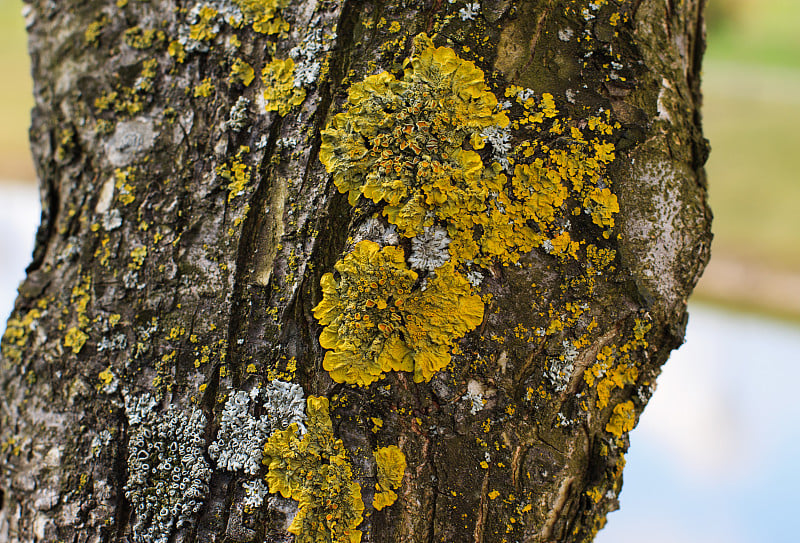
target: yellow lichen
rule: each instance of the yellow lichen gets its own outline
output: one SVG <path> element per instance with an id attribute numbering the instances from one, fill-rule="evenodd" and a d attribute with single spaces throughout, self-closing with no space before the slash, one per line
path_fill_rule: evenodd
<path id="1" fill-rule="evenodd" d="M 262 71 L 262 79 L 265 89 L 263 93 L 266 111 L 277 111 L 279 115 L 284 116 L 288 114 L 292 108 L 301 105 L 306 96 L 306 90 L 294 86 L 294 73 L 295 65 L 293 59 L 289 58 L 285 60 L 276 59 L 266 65 Z"/>
<path id="2" fill-rule="evenodd" d="M 63 342 L 65 347 L 71 348 L 72 352 L 76 354 L 80 352 L 83 346 L 88 339 L 88 335 L 77 327 L 71 327 L 64 336 Z"/>
<path id="3" fill-rule="evenodd" d="M 361 523 L 364 506 L 359 485 L 353 481 L 352 471 L 342 441 L 334 436 L 327 398 L 311 396 L 307 397 L 307 431 L 300 439 L 296 423 L 283 430 L 278 430 L 272 434 L 265 445 L 263 463 L 269 467 L 266 477 L 270 492 L 298 501 L 298 511 L 288 530 L 295 535 L 296 543 L 357 543 L 361 541 L 362 532 L 356 528 Z"/>
<path id="4" fill-rule="evenodd" d="M 10 361 L 18 364 L 22 358 L 23 350 L 26 346 L 28 341 L 30 332 L 34 329 L 37 321 L 43 315 L 38 308 L 34 308 L 25 313 L 21 318 L 17 318 L 13 317 L 8 320 L 5 332 L 2 337 L 2 355 Z"/>
<path id="5" fill-rule="evenodd" d="M 144 30 L 137 26 L 127 29 L 124 33 L 123 38 L 126 44 L 135 49 L 146 49 L 163 40 L 164 40 L 165 36 L 164 32 L 159 30 L 151 29 Z"/>
<path id="6" fill-rule="evenodd" d="M 209 97 L 212 93 L 214 89 L 213 82 L 211 78 L 205 78 L 201 83 L 195 86 L 193 90 L 193 95 L 195 98 L 202 97 Z"/>
<path id="7" fill-rule="evenodd" d="M 397 446 L 391 445 L 391 446 L 380 448 L 373 453 L 377 464 L 378 476 L 378 481 L 375 486 L 377 492 L 374 497 L 373 506 L 377 511 L 393 504 L 397 498 L 397 494 L 393 491 L 398 489 L 401 485 L 406 466 L 406 461 L 405 456 Z"/>
<path id="8" fill-rule="evenodd" d="M 230 83 L 241 83 L 246 87 L 250 85 L 255 76 L 253 68 L 246 62 L 240 58 L 236 58 L 232 65 L 230 74 L 228 79 Z"/>
<path id="9" fill-rule="evenodd" d="M 449 263 L 437 269 L 435 277 L 429 280 L 426 289 L 415 288 L 417 273 L 407 268 L 402 249 L 397 247 L 382 248 L 372 241 L 363 241 L 334 266 L 339 275 L 338 280 L 331 272 L 322 277 L 323 300 L 313 309 L 314 315 L 325 328 L 320 337 L 321 347 L 329 350 L 325 355 L 323 366 L 337 382 L 366 385 L 378 379 L 386 371 L 413 371 L 415 382 L 429 381 L 434 374 L 449 363 L 454 342 L 476 327 L 483 320 L 483 303 L 478 295 L 472 295 L 469 282 Z"/>
<path id="10" fill-rule="evenodd" d="M 605 430 L 617 437 L 621 437 L 623 433 L 628 432 L 633 429 L 635 422 L 635 418 L 634 405 L 632 401 L 628 401 L 615 406 L 611 417 L 606 426 Z"/>
<path id="11" fill-rule="evenodd" d="M 288 23 L 281 18 L 278 11 L 285 8 L 290 4 L 290 0 L 233 0 L 240 8 L 247 24 L 252 24 L 253 31 L 265 34 L 275 34 L 288 31 L 289 27 Z"/>
<path id="12" fill-rule="evenodd" d="M 229 181 L 228 188 L 229 192 L 228 197 L 228 203 L 236 197 L 243 194 L 245 189 L 250 181 L 251 174 L 250 167 L 244 163 L 243 159 L 250 151 L 249 146 L 241 146 L 234 158 L 231 159 L 230 163 L 219 166 L 216 170 L 217 175 Z"/>
<path id="13" fill-rule="evenodd" d="M 99 38 L 102 30 L 108 22 L 107 16 L 103 15 L 97 20 L 90 23 L 84 33 L 84 37 L 86 44 L 95 47 L 99 45 Z"/>
<path id="14" fill-rule="evenodd" d="M 184 46 L 178 40 L 174 40 L 169 43 L 168 48 L 168 54 L 174 58 L 178 63 L 182 63 L 185 61 L 186 53 Z"/>
<path id="15" fill-rule="evenodd" d="M 460 59 L 451 48 L 434 47 L 427 35 L 421 34 L 415 38 L 415 55 L 406 61 L 404 78 L 400 81 L 386 71 L 370 76 L 350 88 L 347 110 L 336 115 L 323 135 L 320 157 L 340 191 L 349 193 L 350 204 L 355 204 L 360 196 L 386 204 L 383 211 L 391 223 L 397 225 L 401 234 L 407 237 L 416 236 L 437 219 L 445 223 L 452 240 L 473 238 L 473 230 L 486 224 L 487 203 L 490 193 L 500 191 L 503 185 L 496 168 L 486 167 L 476 150 L 484 146 L 483 131 L 489 127 L 505 127 L 509 123 L 506 114 L 497 110 L 497 99 L 484 82 L 483 72 L 471 62 Z"/>
<path id="16" fill-rule="evenodd" d="M 190 32 L 189 37 L 194 40 L 201 41 L 207 41 L 212 39 L 217 36 L 217 31 L 212 23 L 218 14 L 218 11 L 209 5 L 205 5 L 200 8 L 198 15 L 198 19 L 196 23 L 190 26 Z"/>

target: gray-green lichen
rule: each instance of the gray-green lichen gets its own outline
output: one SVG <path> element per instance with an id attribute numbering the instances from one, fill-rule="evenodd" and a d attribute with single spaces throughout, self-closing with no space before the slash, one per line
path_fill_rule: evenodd
<path id="1" fill-rule="evenodd" d="M 125 488 L 125 495 L 133 510 L 132 532 L 135 543 L 166 543 L 174 532 L 191 524 L 208 492 L 211 470 L 203 455 L 205 441 L 202 436 L 206 423 L 206 418 L 200 410 L 193 407 L 186 413 L 176 406 L 170 406 L 163 415 L 153 412 L 154 401 L 148 393 L 125 404 L 131 426 L 128 444 L 128 478 Z"/>

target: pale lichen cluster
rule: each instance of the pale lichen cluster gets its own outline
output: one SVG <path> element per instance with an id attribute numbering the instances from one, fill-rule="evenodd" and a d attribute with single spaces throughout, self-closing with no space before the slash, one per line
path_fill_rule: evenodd
<path id="1" fill-rule="evenodd" d="M 206 423 L 206 418 L 200 410 L 193 407 L 186 413 L 176 406 L 170 406 L 164 413 L 156 414 L 153 410 L 156 402 L 148 393 L 126 402 L 130 431 L 127 462 L 128 478 L 125 488 L 125 497 L 130 503 L 134 514 L 132 526 L 133 540 L 138 543 L 166 543 L 175 531 L 187 527 L 193 520 L 208 493 L 211 470 L 204 456 L 205 441 L 202 436 Z"/>

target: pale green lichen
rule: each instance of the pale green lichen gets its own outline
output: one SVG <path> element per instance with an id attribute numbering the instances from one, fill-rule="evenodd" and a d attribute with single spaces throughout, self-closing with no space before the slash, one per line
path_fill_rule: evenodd
<path id="1" fill-rule="evenodd" d="M 314 309 L 314 315 L 325 328 L 320 337 L 320 345 L 327 350 L 323 365 L 335 381 L 367 386 L 388 371 L 412 371 L 416 382 L 427 381 L 450 362 L 454 343 L 478 325 L 483 320 L 483 303 L 479 296 L 472 294 L 472 288 L 466 279 L 449 263 L 437 269 L 435 277 L 429 278 L 426 289 L 415 288 L 418 274 L 406 266 L 402 249 L 395 247 L 382 248 L 372 241 L 363 241 L 334 266 L 339 275 L 325 274 L 322 279 L 323 299 Z"/>
<path id="2" fill-rule="evenodd" d="M 299 438 L 297 423 L 291 424 L 287 429 L 274 432 L 265 445 L 263 463 L 269 467 L 266 479 L 271 493 L 279 493 L 284 497 L 298 501 L 298 511 L 288 530 L 295 535 L 295 543 L 359 543 L 363 533 L 357 529 L 362 520 L 364 506 L 359 485 L 353 481 L 352 470 L 342 441 L 334 436 L 327 398 L 311 396 L 307 398 L 307 432 Z"/>

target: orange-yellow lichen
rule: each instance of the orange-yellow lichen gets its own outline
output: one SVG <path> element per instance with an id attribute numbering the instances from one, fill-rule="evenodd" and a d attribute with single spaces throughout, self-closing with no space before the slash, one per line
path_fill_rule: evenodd
<path id="1" fill-rule="evenodd" d="M 262 80 L 265 88 L 263 94 L 266 111 L 277 111 L 279 115 L 284 116 L 288 114 L 292 108 L 301 105 L 306 96 L 306 90 L 294 86 L 294 74 L 295 64 L 292 58 L 284 60 L 276 59 L 266 65 L 262 71 Z"/>
<path id="2" fill-rule="evenodd" d="M 232 158 L 229 163 L 223 164 L 216 168 L 216 174 L 228 181 L 228 202 L 230 202 L 235 198 L 243 194 L 251 179 L 251 167 L 244 163 L 244 158 L 250 151 L 249 146 L 241 146 L 234 157 Z"/>
<path id="3" fill-rule="evenodd" d="M 393 504 L 397 498 L 397 494 L 393 491 L 400 488 L 406 467 L 406 460 L 405 456 L 397 446 L 391 445 L 391 446 L 380 448 L 373 453 L 376 461 L 378 474 L 378 481 L 375 486 L 377 492 L 374 497 L 373 506 L 377 511 Z"/>
<path id="4" fill-rule="evenodd" d="M 327 350 L 323 366 L 337 382 L 366 385 L 378 379 L 386 371 L 414 371 L 414 381 L 427 381 L 450 362 L 452 348 L 455 341 L 477 326 L 483 319 L 483 303 L 477 295 L 471 294 L 471 287 L 465 278 L 449 263 L 438 268 L 424 290 L 414 287 L 419 276 L 405 264 L 403 249 L 396 247 L 382 248 L 372 241 L 363 241 L 334 266 L 340 277 L 328 273 L 321 278 L 323 299 L 313 310 L 315 316 L 325 328 L 320 337 L 320 345 Z"/>
<path id="5" fill-rule="evenodd" d="M 324 132 L 320 157 L 340 191 L 349 193 L 350 204 L 354 204 L 361 195 L 376 202 L 385 202 L 384 213 L 406 238 L 416 236 L 438 219 L 446 224 L 451 239 L 472 237 L 474 229 L 486 223 L 487 201 L 490 193 L 499 191 L 503 183 L 498 184 L 498 168 L 486 167 L 476 150 L 485 145 L 483 131 L 489 127 L 506 127 L 509 118 L 497 109 L 497 99 L 484 82 L 483 72 L 472 63 L 459 58 L 451 48 L 433 46 L 431 39 L 422 34 L 415 38 L 415 54 L 405 62 L 405 74 L 401 81 L 386 71 L 373 75 L 350 87 L 348 109 L 336 115 Z"/>
<path id="6" fill-rule="evenodd" d="M 297 424 L 293 423 L 287 429 L 274 432 L 265 444 L 263 463 L 269 467 L 266 479 L 270 491 L 298 501 L 298 511 L 288 530 L 295 535 L 296 543 L 357 543 L 361 541 L 362 532 L 356 528 L 361 523 L 364 506 L 359 485 L 353 481 L 352 470 L 342 441 L 334 436 L 327 398 L 311 396 L 307 397 L 307 431 L 300 439 Z"/>
<path id="7" fill-rule="evenodd" d="M 632 401 L 628 401 L 615 406 L 611 417 L 606 426 L 605 430 L 617 437 L 621 437 L 623 433 L 628 432 L 633 429 L 635 422 L 635 416 L 634 405 Z"/>
<path id="8" fill-rule="evenodd" d="M 424 33 L 414 38 L 415 52 L 406 62 L 402 80 L 387 72 L 371 75 L 351 86 L 345 111 L 335 115 L 322 134 L 320 158 L 340 191 L 347 193 L 352 206 L 362 197 L 384 205 L 383 213 L 403 237 L 415 237 L 436 223 L 443 225 L 451 242 L 448 250 L 456 265 L 469 261 L 485 267 L 495 262 L 516 263 L 523 254 L 539 246 L 555 256 L 577 259 L 582 241 L 570 237 L 568 216 L 583 205 L 597 225 L 609 231 L 619 210 L 616 196 L 603 186 L 605 166 L 614 160 L 614 146 L 602 139 L 613 127 L 600 116 L 594 117 L 586 134 L 571 119 L 559 113 L 553 96 L 545 92 L 537 102 L 531 90 L 512 86 L 505 93 L 515 97 L 523 112 L 512 115 L 513 135 L 524 140 L 517 147 L 510 146 L 509 114 L 499 108 L 497 99 L 485 83 L 483 72 L 471 62 L 460 59 L 452 49 L 435 46 Z M 492 143 L 492 159 L 485 163 L 478 150 L 484 149 L 488 141 Z M 511 151 L 504 159 L 497 157 Z"/>

